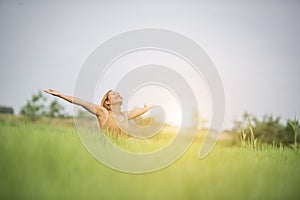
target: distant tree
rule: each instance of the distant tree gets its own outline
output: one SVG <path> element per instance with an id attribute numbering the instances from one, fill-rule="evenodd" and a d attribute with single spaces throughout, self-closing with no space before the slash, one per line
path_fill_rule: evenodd
<path id="1" fill-rule="evenodd" d="M 14 112 L 13 108 L 4 106 L 0 106 L 0 113 L 5 114 L 14 114 Z"/>
<path id="2" fill-rule="evenodd" d="M 261 121 L 256 118 L 253 118 L 254 123 L 255 121 L 255 125 L 254 132 L 255 130 L 257 136 L 263 141 L 268 143 L 272 143 L 274 142 L 278 144 L 279 143 L 288 144 L 293 142 L 293 132 L 291 131 L 287 131 L 286 127 L 285 125 L 280 123 L 281 119 L 280 117 L 276 117 L 276 118 L 271 115 L 267 116 L 266 114 Z"/>
<path id="3" fill-rule="evenodd" d="M 240 133 L 243 126 L 246 128 L 247 124 L 246 124 L 249 119 L 251 120 L 253 126 L 254 136 L 261 142 L 280 145 L 280 143 L 284 145 L 289 145 L 294 143 L 296 142 L 300 139 L 296 137 L 296 141 L 295 140 L 295 135 L 293 129 L 289 122 L 292 121 L 288 119 L 285 124 L 281 122 L 281 118 L 279 117 L 274 117 L 271 115 L 264 115 L 262 119 L 258 119 L 258 118 L 247 113 L 246 112 L 243 116 L 243 120 L 241 121 L 236 121 L 234 122 L 234 126 L 232 130 L 234 132 Z M 295 126 L 299 127 L 299 125 L 298 120 L 296 125 L 295 123 Z M 251 134 L 246 132 L 248 136 Z"/>
<path id="4" fill-rule="evenodd" d="M 55 98 L 52 102 L 51 100 L 49 107 L 48 105 L 48 111 L 46 112 L 46 116 L 54 118 L 55 117 L 65 117 L 66 115 L 64 113 L 64 107 L 60 104 L 58 102 Z"/>
<path id="5" fill-rule="evenodd" d="M 57 100 L 50 101 L 49 105 L 47 99 L 40 90 L 38 93 L 32 95 L 31 99 L 27 101 L 25 105 L 21 108 L 20 114 L 25 116 L 32 120 L 35 120 L 42 116 L 53 117 L 67 117 L 64 113 L 64 107 L 57 102 Z"/>
<path id="6" fill-rule="evenodd" d="M 46 96 L 45 98 L 40 90 L 37 94 L 33 94 L 30 100 L 27 101 L 25 105 L 21 108 L 20 114 L 21 114 L 31 119 L 31 120 L 35 120 L 39 117 L 46 113 L 45 108 Z"/>

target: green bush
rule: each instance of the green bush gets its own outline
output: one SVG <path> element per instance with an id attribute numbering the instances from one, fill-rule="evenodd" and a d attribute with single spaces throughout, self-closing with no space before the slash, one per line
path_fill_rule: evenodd
<path id="1" fill-rule="evenodd" d="M 276 146 L 285 145 L 283 146 L 292 145 L 296 143 L 299 142 L 299 137 L 296 137 L 299 133 L 296 128 L 297 126 L 299 131 L 299 123 L 297 119 L 292 120 L 288 119 L 285 123 L 280 122 L 282 121 L 280 117 L 274 117 L 271 115 L 265 115 L 260 119 L 247 113 L 244 113 L 242 121 L 236 121 L 234 127 L 232 131 L 237 133 L 241 133 L 243 127 L 247 127 L 248 122 L 250 119 L 253 129 L 253 133 L 255 138 L 257 138 L 259 142 L 272 144 Z M 244 129 L 246 137 L 250 137 L 251 134 L 249 129 Z M 292 121 L 294 126 L 290 126 Z"/>

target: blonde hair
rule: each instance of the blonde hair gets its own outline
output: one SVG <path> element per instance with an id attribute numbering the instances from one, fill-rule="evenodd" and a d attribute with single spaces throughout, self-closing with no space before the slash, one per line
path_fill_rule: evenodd
<path id="1" fill-rule="evenodd" d="M 110 105 L 105 102 L 110 99 L 108 99 L 109 93 L 113 90 L 110 90 L 106 92 L 102 98 L 101 102 L 101 106 L 105 108 L 110 111 Z"/>

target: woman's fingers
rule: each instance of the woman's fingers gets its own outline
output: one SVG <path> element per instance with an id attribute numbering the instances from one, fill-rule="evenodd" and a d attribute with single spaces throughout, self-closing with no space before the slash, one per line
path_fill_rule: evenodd
<path id="1" fill-rule="evenodd" d="M 59 92 L 55 90 L 51 89 L 48 89 L 43 91 L 45 92 L 52 95 L 59 95 Z"/>
<path id="2" fill-rule="evenodd" d="M 52 92 L 51 89 L 48 89 L 46 90 L 43 91 L 49 94 L 53 93 Z"/>
<path id="3" fill-rule="evenodd" d="M 144 107 L 148 109 L 152 109 L 155 105 L 156 104 L 144 104 Z"/>
<path id="4" fill-rule="evenodd" d="M 49 93 L 51 91 L 47 90 L 43 90 L 44 92 Z"/>

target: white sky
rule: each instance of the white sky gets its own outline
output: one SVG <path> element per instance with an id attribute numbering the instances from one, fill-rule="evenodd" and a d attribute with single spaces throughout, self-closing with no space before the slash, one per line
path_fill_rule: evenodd
<path id="1" fill-rule="evenodd" d="M 12 106 L 16 113 L 38 89 L 53 88 L 67 94 L 72 94 L 78 73 L 83 63 L 90 53 L 102 43 L 117 34 L 138 28 L 151 27 L 163 28 L 173 30 L 187 36 L 196 42 L 203 48 L 213 61 L 220 74 L 224 85 L 226 98 L 226 115 L 225 128 L 230 128 L 232 120 L 240 118 L 244 111 L 249 111 L 259 117 L 265 114 L 279 115 L 285 118 L 300 114 L 300 81 L 299 77 L 300 71 L 299 61 L 300 47 L 300 3 L 296 1 L 226 1 L 80 1 L 5 1 L 0 1 L 0 82 L 0 105 Z M 72 110 L 72 106 L 63 102 L 67 110 Z"/>

